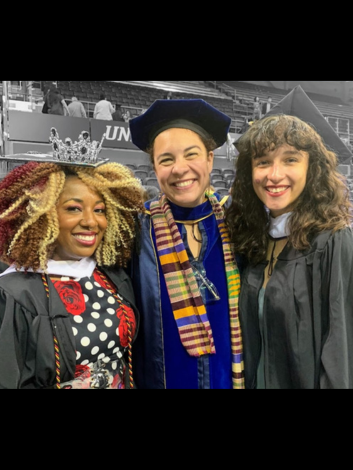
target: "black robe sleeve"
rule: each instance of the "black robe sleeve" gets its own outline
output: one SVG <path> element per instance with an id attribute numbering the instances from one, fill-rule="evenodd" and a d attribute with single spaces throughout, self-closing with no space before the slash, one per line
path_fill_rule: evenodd
<path id="1" fill-rule="evenodd" d="M 49 304 L 41 278 L 38 274 L 11 273 L 0 278 L 0 389 L 19 389 L 46 388 L 55 385 L 55 348 L 53 334 L 53 320 L 55 324 L 57 337 L 60 345 L 60 370 L 63 382 L 73 377 L 75 366 L 75 345 L 69 316 L 53 285 L 49 283 L 50 297 Z"/>
<path id="2" fill-rule="evenodd" d="M 351 229 L 337 231 L 327 244 L 321 259 L 321 274 L 323 291 L 322 306 L 323 310 L 327 310 L 327 317 L 328 325 L 326 337 L 323 343 L 321 356 L 320 389 L 353 389 L 353 383 L 353 237 Z"/>
<path id="3" fill-rule="evenodd" d="M 7 294 L 0 288 L 0 388 L 5 389 L 15 389 L 19 388 L 20 381 L 25 361 L 28 333 L 29 329 L 28 325 L 32 323 L 32 314 L 16 302 L 13 297 Z"/>

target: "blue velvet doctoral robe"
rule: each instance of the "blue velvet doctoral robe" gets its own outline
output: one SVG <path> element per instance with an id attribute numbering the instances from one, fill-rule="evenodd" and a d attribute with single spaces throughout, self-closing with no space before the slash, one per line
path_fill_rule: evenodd
<path id="1" fill-rule="evenodd" d="M 142 232 L 141 253 L 135 257 L 131 274 L 137 303 L 141 314 L 140 330 L 133 351 L 134 376 L 138 388 L 195 389 L 232 389 L 232 381 L 230 326 L 227 287 L 221 238 L 210 202 L 206 202 L 195 208 L 183 208 L 170 203 L 171 209 L 181 235 L 191 263 L 200 271 L 204 267 L 207 277 L 217 288 L 221 299 L 206 304 L 207 313 L 211 326 L 215 342 L 216 354 L 205 355 L 198 358 L 190 356 L 182 345 L 170 302 L 162 269 L 158 259 L 154 233 L 151 217 L 147 214 L 142 217 Z M 194 260 L 188 247 L 185 227 L 181 221 L 186 220 L 197 220 L 210 215 L 199 222 L 198 226 L 202 236 L 202 247 L 198 260 Z"/>

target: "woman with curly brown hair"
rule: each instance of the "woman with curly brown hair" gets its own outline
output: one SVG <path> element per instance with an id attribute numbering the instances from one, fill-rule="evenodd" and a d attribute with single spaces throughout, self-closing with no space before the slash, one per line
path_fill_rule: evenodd
<path id="1" fill-rule="evenodd" d="M 337 170 L 337 155 L 328 149 L 313 126 L 294 116 L 286 115 L 273 115 L 256 122 L 238 141 L 237 148 L 239 152 L 236 164 L 236 176 L 231 190 L 232 202 L 227 211 L 226 216 L 234 251 L 247 257 L 249 266 L 243 271 L 239 302 L 239 312 L 244 344 L 245 388 L 276 389 L 353 388 L 353 252 L 352 209 L 344 178 Z"/>
<path id="2" fill-rule="evenodd" d="M 67 388 L 133 388 L 131 357 L 131 345 L 137 335 L 138 313 L 130 279 L 125 270 L 132 254 L 139 229 L 136 216 L 143 210 L 140 185 L 126 166 L 116 163 L 105 163 L 96 167 L 31 161 L 11 170 L 0 183 L 0 259 L 11 266 L 0 275 L 0 388 L 12 389 Z"/>

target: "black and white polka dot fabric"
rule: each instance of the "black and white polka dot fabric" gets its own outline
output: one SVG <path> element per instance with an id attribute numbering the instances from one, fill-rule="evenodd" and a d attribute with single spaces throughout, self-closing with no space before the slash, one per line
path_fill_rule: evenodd
<path id="1" fill-rule="evenodd" d="M 92 370 L 100 366 L 108 378 L 109 386 L 100 388 L 124 388 L 124 375 L 126 371 L 126 366 L 123 356 L 125 349 L 128 345 L 128 326 L 125 315 L 128 315 L 133 337 L 136 327 L 136 320 L 132 308 L 118 295 L 124 305 L 125 314 L 122 307 L 115 298 L 107 289 L 103 281 L 95 269 L 92 276 L 79 279 L 72 279 L 64 276 L 59 280 L 53 280 L 54 285 L 67 310 L 71 315 L 72 328 L 76 343 L 77 379 L 76 387 L 74 383 L 67 384 L 67 388 L 82 388 L 91 382 Z"/>

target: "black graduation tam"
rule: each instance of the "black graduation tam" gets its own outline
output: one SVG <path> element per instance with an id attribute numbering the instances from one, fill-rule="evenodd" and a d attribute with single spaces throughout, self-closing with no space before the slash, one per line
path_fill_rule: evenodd
<path id="1" fill-rule="evenodd" d="M 202 136 L 207 137 L 211 136 L 219 147 L 225 143 L 231 122 L 231 118 L 214 107 L 202 99 L 177 99 L 173 100 L 161 99 L 155 101 L 143 114 L 134 118 L 129 121 L 132 142 L 139 148 L 144 151 L 158 134 L 169 128 L 183 128 L 190 129 Z"/>
<path id="2" fill-rule="evenodd" d="M 314 103 L 313 103 L 300 85 L 298 85 L 279 102 L 268 111 L 265 116 L 268 116 L 278 114 L 285 114 L 295 116 L 310 124 L 312 124 L 327 146 L 336 153 L 340 163 L 350 163 L 352 155 L 352 153 L 332 127 L 326 120 Z"/>

